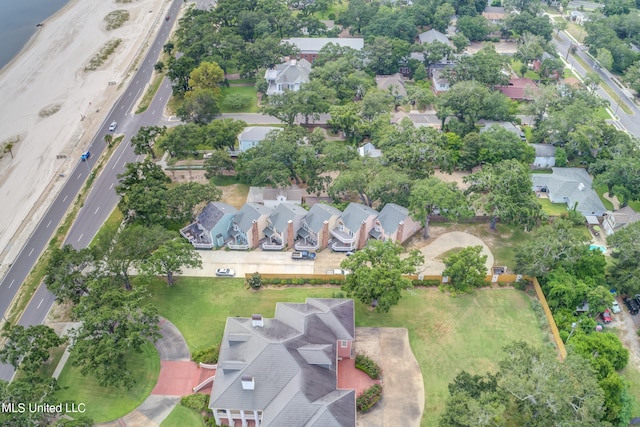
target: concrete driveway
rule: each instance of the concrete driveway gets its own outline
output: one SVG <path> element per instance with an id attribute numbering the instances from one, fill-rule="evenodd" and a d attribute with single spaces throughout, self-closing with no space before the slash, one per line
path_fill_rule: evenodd
<path id="1" fill-rule="evenodd" d="M 443 271 L 445 267 L 444 263 L 435 259 L 441 254 L 455 248 L 462 248 L 470 246 L 482 246 L 482 255 L 487 255 L 487 259 L 485 263 L 488 275 L 494 263 L 494 257 L 487 245 L 480 239 L 468 233 L 462 232 L 451 232 L 442 235 L 429 244 L 419 249 L 425 258 L 425 263 L 423 267 L 418 267 L 418 272 L 427 275 L 440 275 Z"/>
<path id="2" fill-rule="evenodd" d="M 356 331 L 356 340 L 354 344 L 356 353 L 364 353 L 379 364 L 382 370 L 383 398 L 372 410 L 364 414 L 357 414 L 357 427 L 419 427 L 423 412 L 425 399 L 423 377 L 419 366 L 410 346 L 407 328 L 368 328 L 358 327 Z"/>

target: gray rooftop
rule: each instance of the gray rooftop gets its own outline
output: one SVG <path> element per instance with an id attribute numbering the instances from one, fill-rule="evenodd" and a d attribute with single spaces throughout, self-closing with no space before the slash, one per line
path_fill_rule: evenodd
<path id="1" fill-rule="evenodd" d="M 378 75 L 375 77 L 377 86 L 380 89 L 386 92 L 390 92 L 393 96 L 406 96 L 407 94 L 404 83 L 404 79 L 400 73 L 397 73 L 392 75 Z"/>
<path id="2" fill-rule="evenodd" d="M 418 36 L 420 44 L 431 43 L 437 41 L 449 45 L 450 41 L 446 35 L 432 28 L 431 30 L 421 33 Z"/>
<path id="3" fill-rule="evenodd" d="M 324 221 L 328 221 L 332 216 L 338 216 L 338 217 L 342 214 L 341 211 L 334 207 L 323 203 L 315 203 L 311 208 L 307 214 L 305 220 L 308 226 L 311 230 L 317 234 L 322 230 Z"/>
<path id="4" fill-rule="evenodd" d="M 270 215 L 272 211 L 271 209 L 263 205 L 255 203 L 245 203 L 235 216 L 234 221 L 242 231 L 246 233 L 247 231 L 251 229 L 253 221 L 257 221 L 261 216 L 266 215 Z"/>
<path id="5" fill-rule="evenodd" d="M 233 215 L 237 213 L 237 209 L 227 204 L 220 202 L 209 202 L 206 206 L 198 216 L 196 221 L 206 230 L 211 231 L 225 214 L 229 214 Z"/>
<path id="6" fill-rule="evenodd" d="M 273 211 L 269 217 L 272 226 L 279 232 L 286 230 L 288 222 L 293 221 L 298 217 L 303 217 L 308 213 L 305 209 L 297 205 L 285 203 L 280 203 Z M 294 229 L 294 233 L 298 232 Z"/>
<path id="7" fill-rule="evenodd" d="M 357 203 L 350 203 L 345 210 L 341 216 L 342 221 L 344 224 L 350 231 L 355 232 L 359 230 L 362 223 L 366 221 L 370 216 L 377 216 L 378 212 L 374 209 L 367 206 L 363 204 Z"/>
<path id="8" fill-rule="evenodd" d="M 277 303 L 275 319 L 264 319 L 264 327 L 253 327 L 251 318 L 228 318 L 220 350 L 218 366 L 223 366 L 230 361 L 235 363 L 236 370 L 218 370 L 213 385 L 209 407 L 213 409 L 263 410 L 262 425 L 266 427 L 338 426 L 355 427 L 355 392 L 351 390 L 337 390 L 336 365 L 337 341 L 343 339 L 353 340 L 355 332 L 353 300 L 308 298 L 304 304 Z M 242 376 L 252 376 L 255 383 L 255 390 L 243 390 L 241 382 Z M 245 341 L 229 341 L 231 334 L 235 336 L 249 334 L 250 338 Z"/>
<path id="9" fill-rule="evenodd" d="M 390 234 L 394 233 L 397 229 L 400 222 L 405 220 L 409 215 L 408 209 L 393 203 L 387 203 L 380 212 L 377 219 L 380 223 L 386 234 Z"/>
<path id="10" fill-rule="evenodd" d="M 296 37 L 298 38 L 283 39 L 282 42 L 287 42 L 297 47 L 301 53 L 317 53 L 325 46 L 330 43 L 336 44 L 343 47 L 347 47 L 360 51 L 364 46 L 364 38 L 314 38 Z"/>
<path id="11" fill-rule="evenodd" d="M 247 127 L 239 134 L 238 139 L 241 141 L 245 140 L 248 141 L 260 141 L 264 140 L 269 132 L 274 131 L 279 131 L 282 129 L 277 127 L 259 126 L 253 126 L 251 127 Z"/>
<path id="12" fill-rule="evenodd" d="M 292 59 L 284 63 L 276 65 L 274 69 L 265 71 L 265 78 L 268 80 L 273 80 L 277 83 L 304 83 L 309 82 L 309 75 L 311 71 L 311 64 L 305 59 Z"/>
<path id="13" fill-rule="evenodd" d="M 543 186 L 548 188 L 550 195 L 554 198 L 566 198 L 569 207 L 573 208 L 574 204 L 583 215 L 589 215 L 593 212 L 597 213 L 607 211 L 597 194 L 592 188 L 592 179 L 584 168 L 564 168 L 554 167 L 551 174 L 531 174 L 534 187 L 538 187 Z"/>
<path id="14" fill-rule="evenodd" d="M 554 157 L 555 159 L 555 151 L 556 147 L 550 144 L 528 144 L 533 147 L 534 147 L 535 151 L 535 156 L 538 157 Z"/>

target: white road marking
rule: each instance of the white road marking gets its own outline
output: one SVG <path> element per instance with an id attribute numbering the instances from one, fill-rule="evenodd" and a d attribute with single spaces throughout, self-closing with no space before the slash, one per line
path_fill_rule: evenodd
<path id="1" fill-rule="evenodd" d="M 110 187 L 108 188 L 111 189 L 114 187 L 114 183 L 111 183 Z"/>
<path id="2" fill-rule="evenodd" d="M 44 300 L 44 299 L 43 297 L 37 307 L 37 309 L 39 309 Z"/>
<path id="3" fill-rule="evenodd" d="M 68 196 L 69 195 L 65 195 L 64 199 L 63 197 L 63 202 L 66 201 L 66 200 Z"/>
<path id="4" fill-rule="evenodd" d="M 82 233 L 78 239 L 78 242 L 82 239 L 83 235 Z"/>
<path id="5" fill-rule="evenodd" d="M 78 179 L 80 179 L 82 175 L 80 172 L 77 178 Z"/>
<path id="6" fill-rule="evenodd" d="M 10 284 L 9 287 L 10 288 L 11 288 L 15 281 L 15 279 L 13 279 Z"/>
<path id="7" fill-rule="evenodd" d="M 94 213 L 94 215 L 97 214 L 100 208 L 99 206 Z"/>
<path id="8" fill-rule="evenodd" d="M 155 115 L 155 110 L 153 110 L 151 114 L 154 115 Z"/>
<path id="9" fill-rule="evenodd" d="M 47 225 L 46 228 L 50 228 L 49 227 L 51 224 L 52 220 L 50 220 Z"/>
<path id="10" fill-rule="evenodd" d="M 32 248 L 28 255 L 29 256 L 31 256 L 34 251 L 34 248 Z"/>

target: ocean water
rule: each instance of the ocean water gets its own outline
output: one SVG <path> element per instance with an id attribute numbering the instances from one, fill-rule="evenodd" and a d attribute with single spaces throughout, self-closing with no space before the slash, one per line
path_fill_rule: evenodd
<path id="1" fill-rule="evenodd" d="M 30 38 L 38 29 L 36 25 L 52 15 L 62 8 L 69 0 L 0 0 L 0 69 L 4 67 L 16 55 L 17 55 Z"/>

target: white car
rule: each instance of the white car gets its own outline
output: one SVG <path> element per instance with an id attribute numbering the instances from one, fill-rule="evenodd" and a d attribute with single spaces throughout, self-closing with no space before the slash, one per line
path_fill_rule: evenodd
<path id="1" fill-rule="evenodd" d="M 117 127 L 117 122 L 115 121 L 111 123 L 109 127 L 109 131 L 114 132 Z"/>
<path id="2" fill-rule="evenodd" d="M 216 270 L 216 276 L 221 277 L 233 277 L 235 276 L 235 272 L 233 269 L 227 268 L 220 268 Z"/>
<path id="3" fill-rule="evenodd" d="M 612 303 L 611 307 L 611 311 L 615 314 L 619 313 L 622 311 L 621 308 L 616 300 L 615 299 Z"/>

